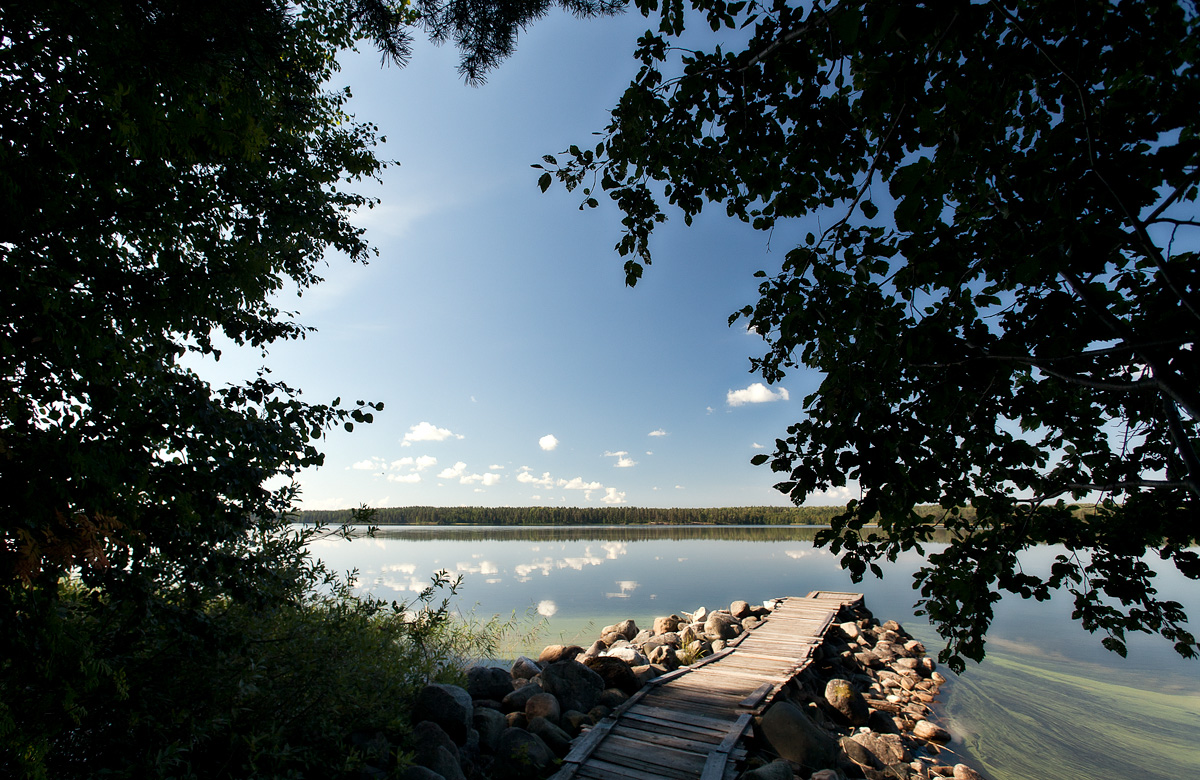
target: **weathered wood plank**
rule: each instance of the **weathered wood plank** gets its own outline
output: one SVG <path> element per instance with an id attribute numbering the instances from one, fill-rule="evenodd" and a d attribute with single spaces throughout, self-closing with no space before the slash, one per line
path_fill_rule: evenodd
<path id="1" fill-rule="evenodd" d="M 742 700 L 738 705 L 739 708 L 754 708 L 774 690 L 775 685 L 769 683 L 765 683 L 753 692 Z"/>
<path id="2" fill-rule="evenodd" d="M 725 717 L 716 717 L 694 713 L 680 708 L 665 706 L 661 706 L 643 701 L 636 710 L 628 711 L 624 717 L 628 717 L 634 713 L 658 718 L 683 724 L 690 724 L 718 730 L 723 732 L 735 718 L 734 712 L 727 713 Z"/>
<path id="3" fill-rule="evenodd" d="M 707 740 L 711 737 L 718 743 L 728 729 L 729 721 L 722 721 L 716 726 L 665 720 L 654 713 L 630 712 L 621 717 L 621 722 L 632 722 L 639 725 L 646 724 L 663 729 L 672 729 L 674 733 L 692 736 L 698 739 Z"/>

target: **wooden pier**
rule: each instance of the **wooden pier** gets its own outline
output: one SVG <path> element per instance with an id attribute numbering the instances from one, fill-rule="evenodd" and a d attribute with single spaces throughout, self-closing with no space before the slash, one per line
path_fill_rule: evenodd
<path id="1" fill-rule="evenodd" d="M 842 607 L 862 602 L 862 594 L 816 590 L 805 597 L 781 598 L 761 625 L 729 641 L 726 648 L 695 664 L 656 678 L 591 730 L 577 738 L 553 780 L 733 780 L 746 751 L 738 745 L 755 716 L 760 715 L 778 691 L 810 663 L 812 655 Z"/>

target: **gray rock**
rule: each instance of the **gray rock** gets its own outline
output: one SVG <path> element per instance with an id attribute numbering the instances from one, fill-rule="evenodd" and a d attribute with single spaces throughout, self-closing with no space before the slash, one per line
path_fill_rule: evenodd
<path id="1" fill-rule="evenodd" d="M 519 656 L 513 664 L 510 673 L 514 679 L 529 679 L 540 673 L 541 669 L 541 665 L 534 660 L 525 656 Z"/>
<path id="2" fill-rule="evenodd" d="M 512 778 L 527 778 L 534 773 L 539 773 L 550 765 L 554 758 L 553 753 L 541 738 L 522 728 L 509 728 L 502 733 L 499 742 L 496 767 L 499 771 L 501 777 Z"/>
<path id="3" fill-rule="evenodd" d="M 860 636 L 860 632 L 859 628 L 855 622 L 851 621 L 838 624 L 838 628 L 851 640 L 855 640 Z"/>
<path id="4" fill-rule="evenodd" d="M 598 703 L 600 693 L 605 687 L 603 678 L 583 664 L 570 660 L 552 663 L 546 666 L 541 673 L 542 686 L 545 692 L 553 694 L 558 700 L 563 710 L 571 709 L 586 712 Z"/>
<path id="5" fill-rule="evenodd" d="M 948 743 L 951 739 L 950 733 L 945 729 L 927 720 L 920 720 L 915 723 L 912 731 L 913 735 L 921 739 L 937 743 Z"/>
<path id="6" fill-rule="evenodd" d="M 627 701 L 630 697 L 622 690 L 615 688 L 606 688 L 601 694 L 599 698 L 599 704 L 614 709 Z"/>
<path id="7" fill-rule="evenodd" d="M 700 607 L 692 613 L 691 617 L 693 623 L 703 623 L 706 619 L 709 613 L 705 607 Z"/>
<path id="8" fill-rule="evenodd" d="M 526 730 L 542 739 L 555 755 L 561 758 L 569 752 L 571 747 L 571 737 L 557 725 L 542 717 L 530 718 Z"/>
<path id="9" fill-rule="evenodd" d="M 763 736 L 780 757 L 813 770 L 836 766 L 839 745 L 801 709 L 786 701 L 777 701 L 768 708 L 761 719 L 760 725 Z"/>
<path id="10" fill-rule="evenodd" d="M 874 754 L 860 743 L 848 737 L 843 737 L 840 741 L 840 745 L 843 751 L 852 762 L 861 768 L 879 770 L 884 766 Z"/>
<path id="11" fill-rule="evenodd" d="M 707 617 L 704 626 L 705 635 L 717 639 L 730 639 L 738 635 L 742 630 L 740 620 L 727 612 L 714 612 Z"/>
<path id="12" fill-rule="evenodd" d="M 555 723 L 559 721 L 562 711 L 559 700 L 553 695 L 543 692 L 532 697 L 526 702 L 525 713 L 530 722 L 534 719 L 540 717 Z"/>
<path id="13" fill-rule="evenodd" d="M 443 684 L 432 684 L 424 687 L 418 695 L 415 702 L 412 716 L 414 721 L 428 720 L 437 724 L 458 744 L 463 744 L 470 728 L 473 712 L 473 704 L 470 694 L 464 689 L 458 686 Z"/>
<path id="14" fill-rule="evenodd" d="M 536 683 L 530 683 L 516 689 L 502 700 L 503 709 L 508 712 L 517 711 L 523 712 L 529 699 L 538 694 L 543 693 L 543 688 Z"/>
<path id="15" fill-rule="evenodd" d="M 753 630 L 763 623 L 759 618 L 752 615 L 742 618 L 741 622 L 742 628 L 747 631 Z"/>
<path id="16" fill-rule="evenodd" d="M 528 723 L 528 719 L 526 715 L 523 711 L 517 711 L 506 714 L 506 723 L 508 728 L 525 728 Z"/>
<path id="17" fill-rule="evenodd" d="M 560 721 L 560 727 L 572 734 L 577 735 L 586 726 L 591 726 L 594 722 L 590 715 L 574 710 L 568 710 L 562 714 Z"/>
<path id="18" fill-rule="evenodd" d="M 616 688 L 627 694 L 631 695 L 640 689 L 641 685 L 634 674 L 630 664 L 618 657 L 609 655 L 590 659 L 584 662 L 587 667 L 598 674 L 603 681 L 605 689 Z"/>
<path id="19" fill-rule="evenodd" d="M 616 632 L 622 634 L 627 640 L 631 640 L 640 632 L 634 620 L 628 619 L 617 624 L 614 628 Z"/>
<path id="20" fill-rule="evenodd" d="M 791 766 L 786 760 L 781 759 L 777 759 L 770 763 L 749 771 L 742 775 L 742 780 L 792 780 L 793 774 Z"/>
<path id="21" fill-rule="evenodd" d="M 619 659 L 631 666 L 643 665 L 650 662 L 646 656 L 635 648 L 631 647 L 613 647 L 606 651 L 605 657 L 610 657 Z"/>
<path id="22" fill-rule="evenodd" d="M 437 724 L 431 721 L 422 721 L 413 726 L 413 740 L 416 746 L 415 755 L 417 763 L 425 766 L 429 766 L 428 758 L 440 747 L 446 748 L 457 761 L 458 757 L 458 749 L 451 737 Z"/>
<path id="23" fill-rule="evenodd" d="M 679 639 L 679 647 L 685 647 L 692 642 L 696 641 L 701 638 L 693 626 L 687 625 L 677 632 Z"/>
<path id="24" fill-rule="evenodd" d="M 564 660 L 572 660 L 578 655 L 584 652 L 582 647 L 575 645 L 549 645 L 544 648 L 538 658 L 538 662 L 543 668 L 549 664 Z"/>
<path id="25" fill-rule="evenodd" d="M 732 616 L 740 620 L 751 615 L 753 610 L 747 601 L 738 600 L 731 603 L 729 611 Z"/>
<path id="26" fill-rule="evenodd" d="M 844 723 L 855 726 L 863 726 L 868 722 L 870 711 L 866 702 L 861 693 L 854 689 L 849 681 L 842 679 L 833 679 L 827 683 L 825 691 L 825 699 L 836 714 Z"/>
<path id="27" fill-rule="evenodd" d="M 513 679 L 510 671 L 495 667 L 473 666 L 467 670 L 467 690 L 472 699 L 488 699 L 500 701 L 507 695 L 513 691 Z"/>
<path id="28" fill-rule="evenodd" d="M 888 765 L 906 762 L 911 758 L 900 737 L 895 734 L 879 734 L 870 731 L 852 735 L 849 739 L 866 749 L 882 764 Z"/>
<path id="29" fill-rule="evenodd" d="M 640 630 L 636 635 L 628 640 L 636 647 L 643 647 L 653 636 L 653 632 L 649 630 Z"/>
<path id="30" fill-rule="evenodd" d="M 421 762 L 426 767 L 447 780 L 466 780 L 457 756 L 451 754 L 444 746 L 439 746 L 430 753 L 430 757 Z"/>
<path id="31" fill-rule="evenodd" d="M 983 776 L 970 767 L 964 764 L 956 764 L 953 768 L 953 777 L 957 780 L 984 780 Z"/>
<path id="32" fill-rule="evenodd" d="M 882 734 L 895 734 L 900 732 L 895 723 L 894 717 L 889 713 L 876 710 L 871 710 L 867 725 L 872 731 Z"/>
<path id="33" fill-rule="evenodd" d="M 675 669 L 680 665 L 674 649 L 668 645 L 660 645 L 650 650 L 647 660 L 653 664 L 661 664 L 669 669 Z"/>
<path id="34" fill-rule="evenodd" d="M 498 743 L 500 734 L 508 727 L 507 718 L 500 712 L 493 709 L 477 706 L 474 711 L 472 725 L 479 734 L 481 748 L 489 753 L 494 753 Z"/>
<path id="35" fill-rule="evenodd" d="M 678 616 L 672 615 L 673 616 L 656 617 L 653 624 L 653 632 L 656 636 L 677 631 L 680 625 L 681 620 Z"/>
<path id="36" fill-rule="evenodd" d="M 586 713 L 594 723 L 598 723 L 606 717 L 612 712 L 612 708 L 603 704 L 598 704 Z"/>
<path id="37" fill-rule="evenodd" d="M 406 767 L 399 775 L 400 780 L 447 780 L 444 776 L 426 767 L 417 765 Z"/>

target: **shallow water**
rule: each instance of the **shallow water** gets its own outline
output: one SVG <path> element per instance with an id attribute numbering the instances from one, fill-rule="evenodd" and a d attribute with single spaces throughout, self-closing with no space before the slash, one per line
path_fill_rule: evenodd
<path id="1" fill-rule="evenodd" d="M 734 599 L 756 602 L 823 589 L 863 592 L 869 609 L 880 619 L 896 619 L 937 653 L 937 636 L 914 614 L 911 575 L 921 562 L 914 553 L 885 568 L 885 579 L 852 584 L 834 556 L 811 545 L 815 529 L 791 527 L 604 527 L 560 528 L 466 527 L 385 528 L 372 539 L 314 541 L 313 550 L 337 571 L 358 570 L 360 588 L 384 599 L 411 600 L 440 568 L 465 577 L 457 608 L 463 613 L 515 615 L 527 624 L 541 623 L 538 639 L 505 647 L 506 654 L 535 653 L 546 643 L 565 641 L 589 644 L 603 626 L 629 617 L 646 627 L 656 615 L 727 606 Z M 939 710 L 956 739 L 950 747 L 994 780 L 1089 778 L 1176 778 L 1200 776 L 1200 662 L 1180 660 L 1164 641 L 1132 636 L 1128 660 L 1109 652 L 1071 620 L 1069 597 L 1038 603 L 1010 597 L 1000 602 L 989 638 L 988 659 L 945 688 Z M 1183 603 L 1192 615 L 1200 614 L 1200 587 L 1170 568 L 1158 577 L 1159 593 Z M 1021 557 L 1026 570 L 1036 571 L 1053 559 L 1056 549 L 1043 546 Z"/>

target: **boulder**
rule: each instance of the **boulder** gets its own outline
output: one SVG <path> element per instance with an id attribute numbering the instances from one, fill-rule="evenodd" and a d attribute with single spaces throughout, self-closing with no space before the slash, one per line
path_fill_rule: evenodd
<path id="1" fill-rule="evenodd" d="M 467 690 L 472 699 L 488 699 L 500 701 L 507 695 L 513 691 L 513 678 L 510 672 L 502 668 L 479 666 L 473 666 L 467 670 Z"/>
<path id="2" fill-rule="evenodd" d="M 578 735 L 584 727 L 592 725 L 594 722 L 589 714 L 573 710 L 568 710 L 562 714 L 560 721 L 560 727 L 572 734 Z"/>
<path id="3" fill-rule="evenodd" d="M 502 707 L 506 712 L 519 711 L 523 712 L 529 699 L 536 695 L 544 692 L 542 687 L 536 683 L 530 683 L 516 689 L 502 700 Z"/>
<path id="4" fill-rule="evenodd" d="M 501 713 L 493 709 L 477 706 L 474 711 L 472 722 L 473 727 L 480 734 L 480 744 L 482 749 L 489 753 L 494 753 L 498 743 L 500 734 L 508 727 L 507 718 Z"/>
<path id="5" fill-rule="evenodd" d="M 970 767 L 964 764 L 956 764 L 953 768 L 953 777 L 957 780 L 984 780 L 983 776 Z"/>
<path id="6" fill-rule="evenodd" d="M 763 736 L 780 757 L 803 766 L 810 770 L 836 766 L 839 745 L 801 709 L 786 701 L 777 701 L 769 707 L 761 718 L 760 725 Z"/>
<path id="7" fill-rule="evenodd" d="M 740 620 L 751 615 L 752 611 L 751 607 L 748 602 L 739 600 L 732 602 L 729 611 L 732 616 Z"/>
<path id="8" fill-rule="evenodd" d="M 742 780 L 792 780 L 793 776 L 791 765 L 785 759 L 777 759 L 770 763 L 749 771 L 742 775 Z"/>
<path id="9" fill-rule="evenodd" d="M 470 694 L 461 687 L 445 684 L 431 684 L 424 687 L 418 695 L 414 704 L 412 715 L 413 720 L 417 722 L 426 720 L 434 722 L 442 728 L 456 744 L 464 744 L 470 728 L 473 714 L 473 704 Z"/>
<path id="10" fill-rule="evenodd" d="M 615 688 L 606 688 L 601 694 L 599 698 L 599 704 L 614 709 L 625 703 L 631 697 L 622 690 Z"/>
<path id="11" fill-rule="evenodd" d="M 951 739 L 950 733 L 945 729 L 927 720 L 919 720 L 914 725 L 912 731 L 913 735 L 921 739 L 937 743 L 948 743 Z"/>
<path id="12" fill-rule="evenodd" d="M 430 752 L 429 757 L 422 761 L 421 765 L 429 769 L 446 780 L 467 780 L 457 757 L 451 754 L 444 746 L 438 746 L 435 750 Z"/>
<path id="13" fill-rule="evenodd" d="M 703 623 L 706 619 L 709 613 L 705 607 L 700 607 L 692 613 L 691 618 L 693 623 Z"/>
<path id="14" fill-rule="evenodd" d="M 597 673 L 603 681 L 605 688 L 617 688 L 630 696 L 642 687 L 631 669 L 630 664 L 618 657 L 612 656 L 602 656 L 584 661 L 587 667 Z"/>
<path id="15" fill-rule="evenodd" d="M 861 693 L 854 689 L 849 681 L 842 679 L 833 679 L 827 683 L 825 691 L 825 699 L 836 715 L 842 722 L 854 726 L 863 726 L 867 724 L 870 714 L 869 708 Z"/>
<path id="16" fill-rule="evenodd" d="M 763 623 L 758 617 L 751 615 L 741 619 L 742 630 L 749 631 L 753 630 Z"/>
<path id="17" fill-rule="evenodd" d="M 672 670 L 676 668 L 680 665 L 674 649 L 670 646 L 665 644 L 653 648 L 649 653 L 648 657 L 648 661 L 653 664 L 660 664 Z"/>
<path id="18" fill-rule="evenodd" d="M 851 640 L 856 640 L 860 635 L 860 631 L 858 625 L 852 621 L 851 621 L 838 624 L 838 628 Z"/>
<path id="19" fill-rule="evenodd" d="M 884 766 L 874 754 L 860 743 L 848 737 L 842 737 L 840 743 L 842 750 L 851 761 L 862 769 L 879 770 Z"/>
<path id="20" fill-rule="evenodd" d="M 742 632 L 740 621 L 728 612 L 714 612 L 707 617 L 704 626 L 705 635 L 714 639 L 730 639 Z"/>
<path id="21" fill-rule="evenodd" d="M 615 625 L 614 630 L 622 635 L 626 639 L 632 641 L 639 632 L 639 630 L 634 620 L 628 619 Z"/>
<path id="22" fill-rule="evenodd" d="M 538 658 L 538 663 L 542 666 L 564 660 L 572 660 L 578 655 L 583 653 L 583 648 L 576 645 L 549 645 L 544 648 Z"/>
<path id="23" fill-rule="evenodd" d="M 661 617 L 656 617 L 653 624 L 653 634 L 660 635 L 677 631 L 682 620 L 676 615 Z"/>
<path id="24" fill-rule="evenodd" d="M 496 753 L 497 759 L 496 765 L 501 777 L 512 778 L 527 778 L 534 774 L 539 774 L 554 761 L 553 753 L 541 738 L 522 728 L 508 728 L 501 735 Z"/>
<path id="25" fill-rule="evenodd" d="M 418 764 L 429 766 L 427 759 L 440 747 L 444 748 L 458 761 L 458 748 L 448 734 L 438 725 L 431 721 L 421 721 L 414 726 L 412 733 L 415 746 L 415 759 Z"/>
<path id="26" fill-rule="evenodd" d="M 635 648 L 631 647 L 614 647 L 607 650 L 604 657 L 609 657 L 619 659 L 631 666 L 636 666 L 645 664 L 649 662 L 646 656 Z"/>
<path id="27" fill-rule="evenodd" d="M 542 739 L 555 755 L 561 758 L 569 752 L 571 747 L 571 736 L 546 718 L 536 717 L 530 719 L 526 730 Z"/>
<path id="28" fill-rule="evenodd" d="M 528 723 L 528 719 L 523 711 L 507 713 L 506 718 L 507 727 L 524 728 Z"/>
<path id="29" fill-rule="evenodd" d="M 598 703 L 600 693 L 605 687 L 603 678 L 586 666 L 573 660 L 553 662 L 545 667 L 540 676 L 543 690 L 554 695 L 558 700 L 563 710 L 571 709 L 586 712 Z"/>
<path id="30" fill-rule="evenodd" d="M 910 761 L 910 756 L 900 737 L 895 734 L 880 734 L 868 731 L 852 735 L 849 739 L 866 749 L 882 764 L 888 765 Z"/>
<path id="31" fill-rule="evenodd" d="M 555 723 L 559 721 L 562 711 L 559 700 L 553 695 L 543 692 L 530 697 L 526 703 L 524 712 L 531 723 L 536 718 L 540 717 Z"/>
<path id="32" fill-rule="evenodd" d="M 535 676 L 541 672 L 541 665 L 537 662 L 525 656 L 519 656 L 513 664 L 510 673 L 512 678 L 517 679 L 529 679 Z"/>

